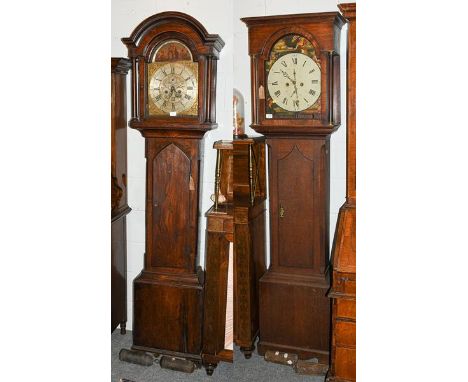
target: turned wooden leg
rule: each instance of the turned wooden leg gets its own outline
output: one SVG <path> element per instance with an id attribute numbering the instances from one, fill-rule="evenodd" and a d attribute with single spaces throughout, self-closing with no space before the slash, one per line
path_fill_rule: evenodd
<path id="1" fill-rule="evenodd" d="M 121 335 L 125 335 L 126 333 L 126 321 L 124 321 L 120 323 L 120 329 Z"/>
<path id="2" fill-rule="evenodd" d="M 254 350 L 255 350 L 255 346 L 253 345 L 249 347 L 240 347 L 240 349 L 246 359 L 250 359 Z"/>
<path id="3" fill-rule="evenodd" d="M 212 376 L 214 371 L 217 366 L 216 364 L 210 364 L 212 363 L 205 365 L 206 372 L 208 376 Z"/>

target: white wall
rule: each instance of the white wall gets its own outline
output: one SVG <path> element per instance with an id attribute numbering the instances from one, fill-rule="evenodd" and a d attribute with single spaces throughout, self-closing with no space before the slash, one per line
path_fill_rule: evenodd
<path id="1" fill-rule="evenodd" d="M 112 39 L 111 52 L 112 57 L 127 57 L 127 51 L 120 39 L 128 36 L 141 21 L 154 14 L 165 11 L 180 11 L 191 15 L 201 22 L 209 32 L 219 34 L 226 43 L 218 62 L 217 106 L 217 115 L 218 129 L 205 134 L 202 155 L 202 174 L 199 234 L 199 255 L 201 264 L 204 264 L 206 220 L 203 215 L 211 205 L 210 195 L 213 191 L 214 181 L 215 150 L 212 149 L 213 142 L 220 139 L 232 139 L 232 88 L 235 87 L 243 93 L 245 101 L 246 133 L 253 134 L 252 130 L 248 127 L 251 122 L 250 109 L 250 67 L 247 46 L 247 28 L 239 19 L 240 17 L 327 11 L 336 11 L 337 0 L 291 0 L 285 1 L 273 0 L 112 0 L 111 35 Z M 143 267 L 143 256 L 145 249 L 145 175 L 144 140 L 138 131 L 128 128 L 128 188 L 129 206 L 133 209 L 127 219 L 127 249 L 128 319 L 127 326 L 131 331 L 132 325 L 133 291 L 132 282 Z M 345 200 L 345 142 L 345 94 L 342 90 L 342 128 L 331 137 L 331 193 L 330 216 L 330 237 L 333 238 L 338 210 Z M 345 67 L 345 38 L 342 38 L 342 71 Z M 345 76 L 342 72 L 342 89 L 345 90 Z"/>
<path id="2" fill-rule="evenodd" d="M 233 1 L 227 0 L 112 0 L 112 45 L 111 56 L 116 57 L 127 57 L 127 51 L 120 39 L 129 36 L 135 27 L 146 18 L 156 13 L 167 11 L 179 11 L 189 14 L 202 23 L 209 33 L 219 34 L 225 43 L 218 62 L 217 93 L 217 105 L 216 103 L 218 129 L 207 133 L 203 141 L 203 148 L 201 158 L 201 195 L 199 229 L 199 249 L 200 263 L 204 264 L 206 220 L 203 215 L 211 206 L 210 196 L 213 192 L 214 185 L 215 151 L 212 147 L 214 141 L 221 139 L 232 139 L 232 95 L 233 81 L 232 77 L 233 51 L 232 11 Z M 132 325 L 133 291 L 132 282 L 143 267 L 143 256 L 145 249 L 145 176 L 144 139 L 138 131 L 128 128 L 128 203 L 132 210 L 127 219 L 127 262 L 128 318 L 127 326 L 131 331 Z M 128 106 L 130 101 L 128 96 Z"/>

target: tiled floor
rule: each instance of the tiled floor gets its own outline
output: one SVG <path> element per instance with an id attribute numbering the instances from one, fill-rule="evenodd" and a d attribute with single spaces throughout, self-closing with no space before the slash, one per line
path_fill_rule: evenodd
<path id="1" fill-rule="evenodd" d="M 235 348 L 234 360 L 234 364 L 220 363 L 211 377 L 207 376 L 204 368 L 195 370 L 194 374 L 189 374 L 162 369 L 158 364 L 148 367 L 136 365 L 120 361 L 118 355 L 121 348 L 130 348 L 132 341 L 131 332 L 127 331 L 127 335 L 121 335 L 118 329 L 112 335 L 112 382 L 119 382 L 121 378 L 125 378 L 135 382 L 180 382 L 184 381 L 197 382 L 201 381 L 210 382 L 242 382 L 246 381 L 265 382 L 303 381 L 316 382 L 323 382 L 325 378 L 321 377 L 302 376 L 295 374 L 292 368 L 285 366 L 265 362 L 263 358 L 254 353 L 251 359 L 246 360 L 237 348 Z"/>

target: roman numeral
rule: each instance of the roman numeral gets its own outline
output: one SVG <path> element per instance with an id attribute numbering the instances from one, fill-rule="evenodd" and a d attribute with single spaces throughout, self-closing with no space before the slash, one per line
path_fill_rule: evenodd
<path id="1" fill-rule="evenodd" d="M 280 63 L 285 67 L 287 67 L 287 65 L 285 61 L 284 60 Z"/>
<path id="2" fill-rule="evenodd" d="M 288 101 L 289 100 L 285 97 L 283 100 L 283 104 L 286 105 L 287 105 Z"/>
<path id="3" fill-rule="evenodd" d="M 186 94 L 185 95 L 184 97 L 188 100 L 190 100 L 192 97 L 190 95 Z"/>
<path id="4" fill-rule="evenodd" d="M 272 72 L 275 73 L 279 74 L 281 72 L 277 71 Z"/>
<path id="5" fill-rule="evenodd" d="M 297 57 L 293 57 L 292 60 L 293 64 L 296 64 L 297 66 Z"/>
<path id="6" fill-rule="evenodd" d="M 159 101 L 161 99 L 161 95 L 160 94 L 156 96 L 155 99 L 157 101 Z"/>
<path id="7" fill-rule="evenodd" d="M 295 108 L 299 108 L 299 100 L 292 101 L 294 102 L 294 104 Z"/>
<path id="8" fill-rule="evenodd" d="M 278 90 L 274 93 L 276 97 L 279 97 L 281 93 L 281 92 L 282 91 Z"/>
<path id="9" fill-rule="evenodd" d="M 313 73 L 315 70 L 316 69 L 313 69 L 309 71 L 309 74 Z"/>
<path id="10" fill-rule="evenodd" d="M 184 80 L 187 81 L 191 80 L 191 77 L 188 77 Z"/>
<path id="11" fill-rule="evenodd" d="M 314 95 L 317 93 L 313 90 L 311 88 L 309 91 L 309 94 Z"/>
<path id="12" fill-rule="evenodd" d="M 272 82 L 271 85 L 278 85 L 278 81 L 274 81 L 276 82 Z"/>
<path id="13" fill-rule="evenodd" d="M 308 103 L 310 102 L 305 98 L 304 99 L 306 103 Z"/>
<path id="14" fill-rule="evenodd" d="M 193 90 L 193 87 L 189 86 L 188 85 L 187 90 Z"/>
<path id="15" fill-rule="evenodd" d="M 312 84 L 317 84 L 318 82 L 318 80 L 312 80 Z"/>
<path id="16" fill-rule="evenodd" d="M 171 67 L 171 74 L 174 74 L 175 73 L 175 69 L 172 65 Z"/>
<path id="17" fill-rule="evenodd" d="M 303 65 L 302 66 L 304 67 L 307 61 L 304 61 Z"/>
<path id="18" fill-rule="evenodd" d="M 172 111 L 176 110 L 175 109 L 175 105 L 176 104 L 172 103 Z"/>
<path id="19" fill-rule="evenodd" d="M 167 106 L 167 102 L 165 100 L 162 105 L 162 107 L 163 107 Z"/>
<path id="20" fill-rule="evenodd" d="M 166 73 L 165 68 L 162 68 L 162 71 L 165 76 L 167 76 L 167 71 Z"/>

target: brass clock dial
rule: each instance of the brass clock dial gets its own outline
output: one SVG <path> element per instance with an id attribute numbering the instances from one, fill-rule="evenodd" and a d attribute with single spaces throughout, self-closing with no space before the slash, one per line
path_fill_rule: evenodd
<path id="1" fill-rule="evenodd" d="M 295 112 L 299 112 L 309 108 L 314 105 L 319 98 L 321 93 L 321 73 L 320 68 L 313 59 L 301 53 L 290 53 L 282 56 L 274 62 L 268 74 L 267 85 L 268 83 L 268 90 L 273 102 L 286 111 Z"/>
<path id="2" fill-rule="evenodd" d="M 148 111 L 150 115 L 197 115 L 198 97 L 198 79 L 197 81 L 198 68 L 197 63 L 180 61 L 178 62 L 163 62 L 153 63 L 149 65 L 148 85 L 148 96 L 149 100 Z"/>

